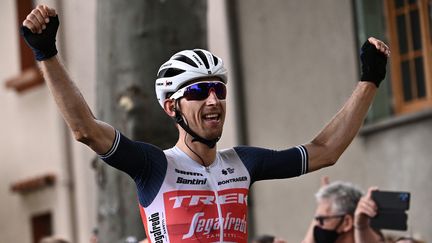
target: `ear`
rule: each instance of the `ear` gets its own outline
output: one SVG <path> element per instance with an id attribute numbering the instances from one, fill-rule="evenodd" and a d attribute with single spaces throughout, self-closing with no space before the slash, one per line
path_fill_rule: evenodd
<path id="1" fill-rule="evenodd" d="M 345 233 L 346 232 L 350 231 L 353 227 L 353 216 L 348 214 L 344 217 L 342 225 L 340 227 L 341 231 Z"/>
<path id="2" fill-rule="evenodd" d="M 165 111 L 170 117 L 174 117 L 175 115 L 175 100 L 171 99 L 166 99 L 164 102 L 164 109 Z"/>

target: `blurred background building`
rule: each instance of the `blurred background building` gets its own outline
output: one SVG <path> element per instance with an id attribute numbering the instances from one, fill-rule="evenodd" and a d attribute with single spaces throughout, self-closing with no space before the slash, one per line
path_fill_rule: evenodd
<path id="1" fill-rule="evenodd" d="M 368 36 L 379 37 L 391 45 L 392 53 L 386 81 L 381 85 L 378 95 L 361 132 L 335 166 L 294 179 L 260 182 L 252 186 L 251 215 L 252 235 L 267 233 L 281 236 L 291 242 L 300 242 L 312 218 L 315 204 L 313 193 L 317 190 L 321 175 L 329 175 L 332 180 L 338 179 L 351 181 L 365 188 L 374 184 L 384 190 L 399 190 L 410 191 L 412 196 L 407 234 L 419 234 L 428 242 L 432 241 L 432 212 L 427 205 L 432 201 L 432 192 L 429 180 L 432 174 L 432 162 L 428 153 L 432 145 L 432 0 L 353 0 L 349 1 L 277 0 L 267 1 L 249 0 L 207 1 L 208 46 L 210 50 L 224 59 L 230 72 L 228 108 L 228 118 L 219 148 L 242 144 L 280 149 L 308 142 L 337 111 L 350 94 L 359 78 L 359 48 Z M 34 63 L 32 54 L 19 37 L 18 27 L 34 4 L 43 3 L 55 7 L 61 16 L 61 26 L 57 41 L 61 56 L 71 76 L 77 83 L 91 108 L 96 108 L 96 54 L 97 40 L 96 1 L 55 1 L 5 0 L 0 3 L 0 28 L 2 35 L 0 39 L 0 79 L 3 84 L 0 89 L 1 118 L 0 155 L 0 242 L 14 242 L 33 243 L 42 236 L 51 234 L 62 235 L 76 242 L 87 243 L 97 222 L 98 213 L 109 212 L 112 208 L 99 208 L 97 202 L 97 177 L 92 168 L 96 155 L 83 145 L 73 141 Z"/>

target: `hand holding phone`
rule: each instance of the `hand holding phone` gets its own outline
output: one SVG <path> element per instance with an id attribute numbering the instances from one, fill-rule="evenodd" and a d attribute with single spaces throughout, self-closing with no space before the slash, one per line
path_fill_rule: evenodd
<path id="1" fill-rule="evenodd" d="M 407 219 L 408 217 L 405 211 L 409 209 L 410 199 L 410 192 L 384 191 L 372 191 L 372 198 L 377 206 L 377 215 L 370 220 L 371 227 L 379 229 L 407 230 Z"/>

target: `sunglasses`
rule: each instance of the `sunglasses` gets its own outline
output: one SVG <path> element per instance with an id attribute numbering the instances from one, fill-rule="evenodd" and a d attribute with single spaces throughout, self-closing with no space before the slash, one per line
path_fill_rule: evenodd
<path id="1" fill-rule="evenodd" d="M 204 82 L 199 82 L 191 84 L 180 89 L 170 96 L 171 99 L 177 99 L 183 97 L 187 100 L 192 100 L 199 101 L 207 99 L 207 98 L 212 90 L 215 93 L 218 99 L 222 100 L 226 99 L 226 87 L 224 83 L 220 81 L 202 81 Z"/>
<path id="2" fill-rule="evenodd" d="M 322 226 L 324 225 L 324 221 L 328 219 L 337 218 L 341 218 L 345 216 L 345 214 L 342 214 L 340 215 L 323 216 L 315 216 L 314 218 L 317 222 L 318 220 L 319 225 Z"/>

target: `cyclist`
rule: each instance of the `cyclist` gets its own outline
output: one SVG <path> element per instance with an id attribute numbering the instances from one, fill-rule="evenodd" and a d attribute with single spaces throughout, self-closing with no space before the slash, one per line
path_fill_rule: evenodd
<path id="1" fill-rule="evenodd" d="M 352 95 L 336 115 L 310 143 L 278 151 L 261 148 L 240 146 L 218 152 L 216 145 L 222 133 L 225 117 L 227 76 L 222 60 L 208 51 L 200 49 L 186 50 L 175 54 L 160 67 L 155 85 L 157 98 L 164 111 L 176 121 L 179 134 L 178 141 L 174 147 L 163 151 L 159 148 L 148 143 L 132 141 L 108 124 L 96 119 L 92 114 L 80 92 L 66 72 L 57 55 L 55 39 L 59 21 L 55 10 L 44 5 L 39 5 L 24 19 L 22 31 L 25 40 L 34 52 L 47 84 L 65 120 L 77 141 L 84 143 L 101 156 L 103 160 L 112 166 L 125 172 L 133 178 L 137 186 L 141 216 L 150 242 L 247 242 L 247 197 L 249 188 L 253 182 L 261 180 L 294 177 L 334 164 L 355 136 L 359 129 L 380 83 L 384 79 L 386 60 L 389 53 L 388 47 L 382 41 L 370 37 L 363 47 L 362 60 L 363 65 L 362 82 L 358 83 Z"/>

